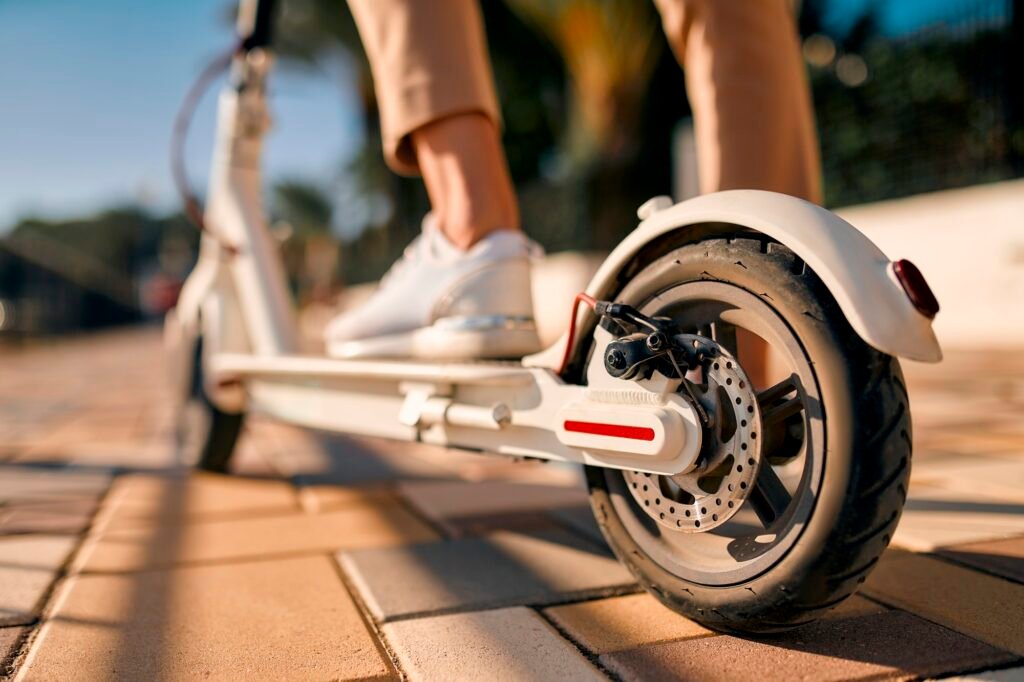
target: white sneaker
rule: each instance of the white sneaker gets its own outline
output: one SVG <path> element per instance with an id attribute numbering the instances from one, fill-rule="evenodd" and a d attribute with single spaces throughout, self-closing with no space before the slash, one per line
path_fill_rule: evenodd
<path id="1" fill-rule="evenodd" d="M 345 358 L 398 357 L 445 360 L 483 358 L 517 358 L 541 350 L 534 319 L 531 286 L 531 259 L 543 254 L 539 246 L 519 231 L 503 230 L 491 234 L 464 252 L 448 240 L 429 213 L 423 221 L 422 234 L 407 247 L 403 256 L 383 278 L 377 291 L 363 305 L 332 320 L 325 332 L 328 355 Z"/>

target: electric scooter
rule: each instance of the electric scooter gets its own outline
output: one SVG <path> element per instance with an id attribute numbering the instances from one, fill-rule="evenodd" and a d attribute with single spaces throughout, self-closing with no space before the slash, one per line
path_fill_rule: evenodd
<path id="1" fill-rule="evenodd" d="M 740 633 L 772 632 L 809 622 L 854 593 L 885 549 L 900 517 L 910 472 L 911 428 L 908 398 L 897 357 L 936 363 L 942 355 L 931 325 L 939 306 L 919 270 L 906 260 L 891 261 L 856 228 L 818 206 L 788 196 L 758 191 L 727 191 L 677 203 L 659 196 L 639 207 L 640 224 L 605 260 L 583 293 L 565 302 L 569 328 L 555 344 L 537 355 L 500 362 L 469 361 L 347 360 L 299 353 L 297 327 L 275 241 L 268 231 L 261 203 L 260 145 L 268 124 L 265 97 L 272 5 L 243 0 L 229 83 L 220 95 L 216 147 L 198 260 L 166 322 L 167 347 L 175 369 L 179 442 L 204 469 L 226 470 L 245 415 L 255 413 L 316 429 L 428 443 L 504 456 L 583 464 L 595 518 L 612 550 L 642 586 L 668 607 L 716 630 Z M 753 386 L 736 349 L 745 335 L 763 339 L 781 371 L 772 386 Z"/>

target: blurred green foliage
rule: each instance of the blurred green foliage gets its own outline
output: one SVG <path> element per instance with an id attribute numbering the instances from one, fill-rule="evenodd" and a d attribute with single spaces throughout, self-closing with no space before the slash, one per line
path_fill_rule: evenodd
<path id="1" fill-rule="evenodd" d="M 137 207 L 127 206 L 112 209 L 89 217 L 66 220 L 25 219 L 16 224 L 0 241 L 0 302 L 6 301 L 7 316 L 0 332 L 40 333 L 82 329 L 138 321 L 146 312 L 145 286 L 159 278 L 172 283 L 181 281 L 193 263 L 199 235 L 181 214 L 157 217 Z"/>
<path id="2" fill-rule="evenodd" d="M 836 77 L 835 68 L 811 68 L 812 84 L 821 140 L 827 206 L 844 206 L 1015 177 L 1014 158 L 1024 157 L 1024 121 L 1017 119 L 1008 110 L 1010 88 L 1019 87 L 1010 71 L 1011 37 L 1006 30 L 984 30 L 965 37 L 945 32 L 898 41 L 875 39 L 867 40 L 858 53 L 868 68 L 868 78 L 861 86 L 849 87 Z"/>

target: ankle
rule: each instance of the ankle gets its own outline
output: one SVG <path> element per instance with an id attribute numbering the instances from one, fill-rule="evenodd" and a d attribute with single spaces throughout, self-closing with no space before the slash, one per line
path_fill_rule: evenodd
<path id="1" fill-rule="evenodd" d="M 514 205 L 502 207 L 493 205 L 482 207 L 467 205 L 455 210 L 447 210 L 438 217 L 440 229 L 451 242 L 460 249 L 467 250 L 480 241 L 496 231 L 520 229 L 518 210 Z"/>

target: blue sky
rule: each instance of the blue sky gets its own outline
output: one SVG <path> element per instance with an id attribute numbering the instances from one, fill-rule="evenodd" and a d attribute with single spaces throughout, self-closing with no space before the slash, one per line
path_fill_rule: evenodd
<path id="1" fill-rule="evenodd" d="M 52 217 L 76 215 L 121 202 L 141 201 L 159 210 L 174 206 L 167 151 L 173 116 L 191 80 L 209 58 L 231 44 L 232 30 L 224 15 L 229 4 L 223 0 L 0 0 L 0 232 L 20 217 L 31 214 Z M 335 73 L 313 73 L 292 68 L 276 69 L 272 86 L 272 109 L 276 122 L 267 146 L 267 166 L 270 178 L 301 177 L 329 183 L 343 158 L 352 153 L 361 136 L 348 70 L 339 62 Z M 189 166 L 196 185 L 205 180 L 214 120 L 215 89 L 197 113 L 188 150 Z"/>
<path id="2" fill-rule="evenodd" d="M 819 3 L 823 8 L 823 22 L 829 33 L 841 37 L 845 36 L 864 15 L 871 16 L 878 30 L 885 36 L 899 36 L 915 32 L 923 27 L 941 24 L 954 24 L 964 21 L 981 21 L 1002 19 L 1009 14 L 1010 0 L 825 0 Z"/>

